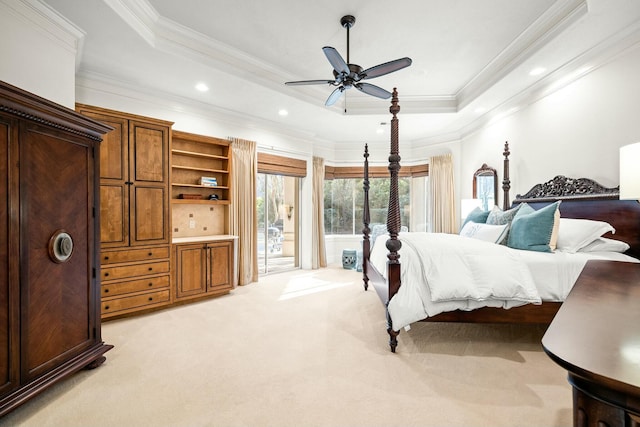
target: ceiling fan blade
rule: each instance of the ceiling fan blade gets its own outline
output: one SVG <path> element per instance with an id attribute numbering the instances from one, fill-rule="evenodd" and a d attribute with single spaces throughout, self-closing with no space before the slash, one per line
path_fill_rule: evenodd
<path id="1" fill-rule="evenodd" d="M 332 47 L 327 46 L 322 48 L 328 60 L 336 72 L 340 73 L 349 74 L 350 70 L 347 64 L 339 53 L 336 49 Z"/>
<path id="2" fill-rule="evenodd" d="M 335 82 L 331 80 L 308 80 L 304 81 L 297 81 L 285 82 L 285 85 L 289 85 L 293 86 L 300 85 L 307 85 L 328 84 L 334 84 Z"/>
<path id="3" fill-rule="evenodd" d="M 409 57 L 405 57 L 396 60 L 377 65 L 373 67 L 369 68 L 365 70 L 360 73 L 361 79 L 370 79 L 384 75 L 402 69 L 411 65 L 412 61 Z"/>
<path id="4" fill-rule="evenodd" d="M 355 83 L 354 86 L 362 92 L 379 98 L 386 99 L 390 98 L 393 94 L 380 87 L 367 83 Z"/>
<path id="5" fill-rule="evenodd" d="M 345 89 L 342 85 L 333 91 L 326 101 L 325 106 L 332 106 L 341 96 Z"/>

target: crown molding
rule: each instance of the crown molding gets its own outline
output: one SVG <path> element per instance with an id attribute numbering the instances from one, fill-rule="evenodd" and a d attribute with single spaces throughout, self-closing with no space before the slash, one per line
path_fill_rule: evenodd
<path id="1" fill-rule="evenodd" d="M 76 76 L 76 92 L 80 94 L 82 88 L 133 102 L 154 107 L 161 105 L 163 109 L 200 117 L 208 121 L 214 121 L 240 129 L 264 132 L 272 135 L 281 136 L 293 141 L 307 144 L 311 141 L 320 144 L 334 144 L 334 142 L 321 139 L 313 132 L 307 132 L 275 122 L 227 109 L 218 106 L 165 92 L 161 92 L 154 88 L 146 88 L 137 83 L 130 82 L 114 78 L 95 71 L 85 69 Z M 78 102 L 87 102 L 87 100 L 82 100 Z"/>
<path id="2" fill-rule="evenodd" d="M 39 0 L 0 0 L 0 4 L 4 13 L 10 13 L 18 19 L 49 39 L 59 46 L 76 56 L 76 70 L 78 69 L 80 62 L 85 32 L 45 3 Z"/>
<path id="3" fill-rule="evenodd" d="M 558 0 L 549 9 L 524 31 L 506 48 L 470 81 L 455 94 L 459 109 L 463 108 L 474 100 L 491 87 L 501 80 L 547 43 L 579 19 L 588 13 L 587 0 Z"/>

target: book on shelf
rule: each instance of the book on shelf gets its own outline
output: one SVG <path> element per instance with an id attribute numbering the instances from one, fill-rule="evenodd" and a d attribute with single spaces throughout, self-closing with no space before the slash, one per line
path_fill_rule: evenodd
<path id="1" fill-rule="evenodd" d="M 189 200 L 201 199 L 203 198 L 202 195 L 198 194 L 192 194 L 182 193 L 178 195 L 179 200 L 180 199 L 191 199 Z"/>
<path id="2" fill-rule="evenodd" d="M 217 185 L 217 178 L 213 177 L 201 177 L 200 180 L 200 185 L 205 186 L 212 187 L 216 187 Z"/>

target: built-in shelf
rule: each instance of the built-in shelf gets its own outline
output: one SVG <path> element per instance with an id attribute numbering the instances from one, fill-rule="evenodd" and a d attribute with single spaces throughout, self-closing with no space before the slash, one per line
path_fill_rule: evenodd
<path id="1" fill-rule="evenodd" d="M 208 158 L 213 159 L 228 160 L 228 156 L 224 155 L 209 154 L 200 152 L 181 150 L 177 149 L 173 149 L 172 154 L 182 155 L 187 156 L 193 157 Z"/>
<path id="2" fill-rule="evenodd" d="M 230 204 L 230 170 L 231 166 L 230 151 L 230 142 L 227 140 L 182 132 L 174 131 L 172 135 L 172 148 L 171 152 L 172 158 L 172 200 L 182 204 Z M 209 177 L 216 178 L 218 185 L 214 187 L 200 185 L 201 177 Z M 208 198 L 214 193 L 219 199 L 213 201 Z M 195 198 L 183 198 L 183 195 L 187 195 Z"/>
<path id="3" fill-rule="evenodd" d="M 172 199 L 172 204 L 197 204 L 220 205 L 229 205 L 231 201 L 225 200 L 218 200 L 198 199 Z"/>
<path id="4" fill-rule="evenodd" d="M 200 188 L 204 189 L 211 190 L 221 189 L 228 190 L 229 188 L 225 186 L 214 186 L 216 187 L 209 186 L 205 186 L 196 184 L 178 183 L 172 183 L 173 188 L 174 187 L 185 187 Z"/>
<path id="5" fill-rule="evenodd" d="M 194 171 L 198 171 L 214 173 L 228 174 L 229 172 L 228 170 L 216 169 L 207 168 L 201 167 L 194 167 L 190 166 L 176 165 L 175 164 L 171 167 L 174 169 L 190 170 Z"/>

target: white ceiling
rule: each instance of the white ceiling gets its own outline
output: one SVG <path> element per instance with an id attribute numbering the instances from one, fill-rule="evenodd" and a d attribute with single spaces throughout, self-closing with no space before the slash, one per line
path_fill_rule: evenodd
<path id="1" fill-rule="evenodd" d="M 567 82 L 601 66 L 619 52 L 640 41 L 640 2 L 636 0 L 425 0 L 343 0 L 339 2 L 307 0 L 44 0 L 47 4 L 85 32 L 77 72 L 80 77 L 108 81 L 214 109 L 234 117 L 243 116 L 249 125 L 274 129 L 320 141 L 345 142 L 388 141 L 388 131 L 377 133 L 381 123 L 390 121 L 389 101 L 361 94 L 353 88 L 331 108 L 323 106 L 333 86 L 284 86 L 286 80 L 332 79 L 332 69 L 322 51 L 323 46 L 334 46 L 346 60 L 346 31 L 340 24 L 340 17 L 351 13 L 357 20 L 350 32 L 350 61 L 366 68 L 408 55 L 414 61 L 410 67 L 369 81 L 388 90 L 398 87 L 401 108 L 400 117 L 403 140 L 418 141 L 426 144 L 458 139 L 500 114 L 508 114 L 546 93 L 557 82 Z M 194 87 L 199 81 L 210 87 L 207 93 L 197 92 Z M 537 67 L 546 68 L 542 74 L 532 77 L 528 72 Z M 282 108 L 290 113 L 284 118 L 277 114 Z"/>

